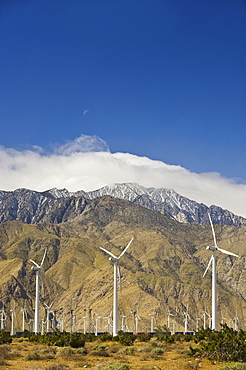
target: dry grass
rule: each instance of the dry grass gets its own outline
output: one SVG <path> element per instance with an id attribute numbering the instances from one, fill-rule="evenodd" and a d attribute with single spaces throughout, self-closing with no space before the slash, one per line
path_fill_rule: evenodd
<path id="1" fill-rule="evenodd" d="M 145 343 L 137 342 L 131 347 L 126 347 L 114 342 L 109 342 L 105 343 L 105 348 L 99 347 L 101 342 L 86 343 L 85 348 L 80 349 L 62 348 L 44 346 L 17 339 L 14 339 L 12 345 L 0 345 L 0 369 L 11 370 L 73 370 L 85 368 L 93 370 L 100 370 L 103 366 L 108 367 L 113 364 L 127 363 L 130 370 L 213 370 L 218 370 L 224 363 L 212 363 L 206 359 L 200 360 L 187 357 L 190 343 L 177 343 L 172 345 L 163 343 Z M 156 350 L 156 348 L 161 348 L 161 350 Z"/>

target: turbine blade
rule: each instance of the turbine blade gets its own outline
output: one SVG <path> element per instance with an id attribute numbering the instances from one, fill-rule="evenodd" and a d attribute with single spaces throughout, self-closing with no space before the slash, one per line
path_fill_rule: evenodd
<path id="1" fill-rule="evenodd" d="M 42 267 L 43 264 L 46 256 L 47 251 L 47 247 L 46 246 L 45 250 L 42 261 L 40 265 Z"/>
<path id="2" fill-rule="evenodd" d="M 225 250 L 218 247 L 217 247 L 219 251 L 221 251 L 223 253 L 237 257 L 239 257 L 239 256 L 231 252 Z"/>
<path id="3" fill-rule="evenodd" d="M 117 257 L 113 254 L 105 249 L 101 247 L 99 248 L 108 254 L 112 257 L 117 259 Z"/>
<path id="4" fill-rule="evenodd" d="M 217 246 L 217 245 L 215 233 L 213 225 L 210 214 L 208 212 L 208 215 L 210 222 L 212 230 L 214 241 L 216 248 Z"/>
<path id="5" fill-rule="evenodd" d="M 212 261 L 213 256 L 212 255 L 209 261 L 208 265 L 203 275 L 203 278 L 205 276 L 209 268 Z"/>
<path id="6" fill-rule="evenodd" d="M 34 261 L 30 259 L 30 260 L 36 267 L 40 268 L 40 266 Z"/>
<path id="7" fill-rule="evenodd" d="M 120 258 L 126 251 L 128 249 L 134 238 L 132 238 L 128 244 L 122 252 L 118 258 Z"/>

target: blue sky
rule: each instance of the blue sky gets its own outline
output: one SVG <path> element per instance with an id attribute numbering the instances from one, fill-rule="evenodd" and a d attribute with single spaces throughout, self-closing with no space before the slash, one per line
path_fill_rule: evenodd
<path id="1" fill-rule="evenodd" d="M 0 104 L 1 112 L 0 143 L 5 149 L 14 148 L 20 152 L 35 145 L 50 150 L 55 147 L 71 142 L 82 135 L 96 135 L 106 141 L 112 153 L 120 152 L 162 161 L 169 165 L 178 165 L 196 174 L 211 173 L 215 172 L 235 183 L 246 184 L 246 127 L 245 123 L 246 111 L 245 97 L 246 93 L 246 2 L 241 0 L 40 0 L 0 0 L 0 80 Z M 7 189 L 8 185 L 0 183 L 0 187 Z M 20 187 L 17 180 L 16 187 Z"/>

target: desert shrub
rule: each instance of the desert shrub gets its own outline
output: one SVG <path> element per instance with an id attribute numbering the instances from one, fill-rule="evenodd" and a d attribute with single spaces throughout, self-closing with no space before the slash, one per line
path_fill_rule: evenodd
<path id="1" fill-rule="evenodd" d="M 29 353 L 28 353 L 26 357 L 26 358 L 28 361 L 31 360 L 40 360 L 43 358 L 37 353 L 39 352 L 34 351 Z"/>
<path id="2" fill-rule="evenodd" d="M 112 335 L 106 332 L 107 333 L 104 333 L 98 336 L 98 338 L 102 341 L 112 341 L 113 337 Z"/>
<path id="3" fill-rule="evenodd" d="M 88 333 L 84 335 L 85 337 L 85 341 L 88 342 L 92 342 L 97 340 L 98 338 L 98 336 L 95 336 L 95 334 Z"/>
<path id="4" fill-rule="evenodd" d="M 137 337 L 137 336 L 131 333 L 127 333 L 122 331 L 120 331 L 117 336 L 113 338 L 114 340 L 119 341 L 121 345 L 127 346 L 131 346 L 134 342 Z"/>
<path id="5" fill-rule="evenodd" d="M 88 353 L 86 349 L 84 348 L 77 348 L 76 350 L 76 354 L 85 355 Z"/>
<path id="6" fill-rule="evenodd" d="M 38 345 L 34 347 L 33 351 L 38 353 L 42 359 L 53 359 L 55 357 L 56 351 L 56 347 L 51 347 L 42 345 Z"/>
<path id="7" fill-rule="evenodd" d="M 122 346 L 120 345 L 114 344 L 114 345 L 109 347 L 108 349 L 110 353 L 118 353 L 122 348 Z"/>
<path id="8" fill-rule="evenodd" d="M 163 348 L 155 347 L 156 348 L 152 348 L 151 353 L 155 354 L 156 355 L 162 355 L 164 352 Z"/>
<path id="9" fill-rule="evenodd" d="M 29 341 L 42 344 L 46 344 L 50 346 L 57 346 L 59 347 L 70 346 L 74 348 L 84 347 L 85 343 L 85 336 L 84 334 L 72 333 L 61 333 L 57 331 L 53 332 L 55 333 L 49 334 L 51 333 L 46 333 L 43 335 L 32 335 L 29 337 Z"/>
<path id="10" fill-rule="evenodd" d="M 99 344 L 97 346 L 96 344 L 93 348 L 93 350 L 99 351 L 103 351 L 107 350 L 107 346 Z"/>
<path id="11" fill-rule="evenodd" d="M 125 363 L 116 363 L 118 364 L 113 364 L 104 366 L 99 369 L 101 370 L 130 370 L 130 368 L 129 364 Z"/>
<path id="12" fill-rule="evenodd" d="M 6 345 L 2 345 L 1 347 L 0 345 L 0 358 L 3 359 L 9 359 L 10 357 L 10 347 Z"/>
<path id="13" fill-rule="evenodd" d="M 68 347 L 62 347 L 60 348 L 59 348 L 57 352 L 57 356 L 59 356 L 65 358 L 70 358 L 72 355 L 73 357 L 74 351 L 72 348 Z"/>
<path id="14" fill-rule="evenodd" d="M 246 370 L 246 364 L 240 363 L 231 363 L 226 365 L 225 365 L 219 368 L 219 370 Z"/>
<path id="15" fill-rule="evenodd" d="M 230 328 L 226 324 L 222 326 L 222 332 L 209 332 L 203 333 L 203 338 L 199 343 L 199 347 L 195 349 L 191 347 L 190 348 L 189 356 L 195 356 L 206 357 L 213 360 L 226 361 L 242 362 L 246 362 L 246 333 L 242 331 L 237 332 Z"/>
<path id="16" fill-rule="evenodd" d="M 151 351 L 151 346 L 149 345 L 144 345 L 146 346 L 139 347 L 138 351 L 142 353 L 147 353 Z"/>
<path id="17" fill-rule="evenodd" d="M 137 340 L 141 342 L 146 342 L 151 341 L 149 340 L 153 337 L 148 333 L 140 333 L 138 334 L 137 335 Z"/>
<path id="18" fill-rule="evenodd" d="M 0 332 L 0 344 L 5 344 L 12 343 L 12 339 L 9 333 L 1 331 Z"/>
<path id="19" fill-rule="evenodd" d="M 118 353 L 126 355 L 134 355 L 134 354 L 137 349 L 135 346 L 128 346 L 130 347 L 122 348 Z"/>

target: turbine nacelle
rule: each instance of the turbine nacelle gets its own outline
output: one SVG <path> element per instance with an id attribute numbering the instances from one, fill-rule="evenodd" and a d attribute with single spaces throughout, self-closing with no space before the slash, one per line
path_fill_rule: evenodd
<path id="1" fill-rule="evenodd" d="M 35 266 L 35 265 L 31 267 L 31 269 L 37 271 L 37 270 L 41 270 L 43 268 L 40 266 Z M 31 261 L 31 260 L 30 259 L 30 261 Z"/>
<path id="2" fill-rule="evenodd" d="M 215 251 L 219 249 L 218 247 L 214 246 L 208 246 L 207 245 L 206 250 L 210 250 Z"/>
<path id="3" fill-rule="evenodd" d="M 109 257 L 109 260 L 113 262 L 117 262 L 119 259 L 120 258 L 114 257 Z"/>

